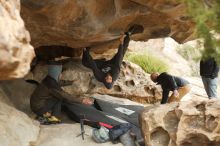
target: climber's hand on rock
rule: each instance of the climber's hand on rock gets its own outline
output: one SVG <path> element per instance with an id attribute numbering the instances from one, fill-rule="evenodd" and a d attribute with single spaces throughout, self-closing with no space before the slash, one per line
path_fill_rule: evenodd
<path id="1" fill-rule="evenodd" d="M 173 93 L 174 97 L 178 97 L 179 96 L 179 92 L 176 90 L 174 90 Z"/>
<path id="2" fill-rule="evenodd" d="M 123 44 L 124 42 L 125 35 L 123 33 L 120 37 L 120 44 Z"/>
<path id="3" fill-rule="evenodd" d="M 88 105 L 92 105 L 94 102 L 94 100 L 90 98 L 85 98 L 82 100 L 82 104 Z"/>

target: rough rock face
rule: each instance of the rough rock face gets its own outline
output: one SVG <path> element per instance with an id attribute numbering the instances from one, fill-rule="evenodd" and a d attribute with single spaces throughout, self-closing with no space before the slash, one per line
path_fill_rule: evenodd
<path id="1" fill-rule="evenodd" d="M 63 68 L 62 79 L 67 80 L 77 80 L 70 86 L 64 87 L 64 90 L 74 95 L 93 94 L 95 93 L 112 95 L 117 97 L 128 98 L 128 99 L 142 103 L 152 103 L 156 102 L 161 99 L 161 88 L 157 87 L 152 81 L 150 81 L 149 75 L 144 72 L 140 67 L 130 62 L 124 61 L 121 67 L 121 71 L 118 79 L 111 90 L 105 88 L 103 84 L 99 82 L 95 79 L 91 70 L 82 66 L 81 62 L 75 61 L 71 61 L 66 63 Z M 25 78 L 31 78 L 40 81 L 47 75 L 47 66 L 43 65 L 44 66 L 38 65 L 33 71 L 33 73 L 31 73 Z"/>
<path id="2" fill-rule="evenodd" d="M 25 114 L 15 109 L 8 99 L 6 95 L 3 91 L 4 90 L 0 89 L 0 136 L 0 146 L 30 146 L 30 143 L 36 140 L 38 136 L 39 128 L 39 124 L 34 124 L 34 122 Z"/>
<path id="3" fill-rule="evenodd" d="M 141 116 L 142 131 L 144 135 L 146 145 L 151 146 L 220 146 L 220 131 L 219 124 L 220 118 L 219 120 L 220 114 L 220 100 L 196 100 L 194 101 L 168 104 L 159 106 L 152 106 L 145 109 Z"/>
<path id="4" fill-rule="evenodd" d="M 6 103 L 8 103 L 19 110 L 25 113 L 30 115 L 32 112 L 30 108 L 30 97 L 34 90 L 36 86 L 32 84 L 28 83 L 22 79 L 18 79 L 16 80 L 6 81 L 2 81 L 2 83 L 0 85 L 0 90 L 3 90 L 6 98 L 2 98 L 5 100 L 2 100 L 0 97 L 0 102 L 2 101 L 11 101 Z"/>
<path id="5" fill-rule="evenodd" d="M 30 38 L 29 34 L 25 28 L 24 23 L 20 16 L 20 4 L 19 0 L 1 0 L 0 3 L 0 80 L 4 80 L 9 79 L 22 77 L 26 74 L 27 74 L 30 68 L 30 63 L 32 59 L 34 56 L 34 52 L 33 47 L 29 44 L 30 42 Z"/>
<path id="6" fill-rule="evenodd" d="M 179 42 L 183 42 L 191 38 L 193 30 L 193 23 L 186 17 L 184 5 L 179 3 L 175 0 L 170 1 L 164 0 L 104 0 L 106 1 L 100 0 L 46 0 L 42 1 L 30 0 L 21 0 L 22 9 L 22 16 L 31 35 L 32 43 L 35 48 L 49 51 L 60 46 L 68 46 L 74 49 L 67 54 L 74 56 L 79 56 L 79 53 L 72 53 L 78 48 L 89 46 L 96 48 L 95 51 L 99 54 L 104 52 L 110 48 L 114 48 L 118 45 L 119 41 L 118 39 L 121 32 L 126 31 L 128 27 L 134 24 L 140 24 L 144 26 L 145 30 L 142 34 L 133 35 L 132 39 L 137 40 L 147 40 L 151 38 L 170 36 Z M 54 46 L 50 48 L 48 48 L 43 46 Z"/>

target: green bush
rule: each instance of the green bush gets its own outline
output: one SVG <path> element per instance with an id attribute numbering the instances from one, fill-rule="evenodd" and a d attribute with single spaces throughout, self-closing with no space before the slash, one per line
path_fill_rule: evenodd
<path id="1" fill-rule="evenodd" d="M 167 72 L 169 69 L 168 65 L 160 59 L 153 56 L 151 56 L 145 53 L 146 54 L 144 54 L 131 53 L 126 55 L 125 59 L 134 63 L 138 65 L 147 73 L 157 72 L 161 73 L 163 72 Z"/>
<path id="2" fill-rule="evenodd" d="M 187 14 L 195 23 L 195 28 L 196 36 L 199 38 L 203 38 L 204 42 L 204 49 L 202 52 L 202 57 L 215 57 L 215 58 L 220 64 L 220 38 L 219 40 L 218 36 L 220 33 L 220 0 L 179 0 L 182 2 L 186 5 L 187 10 Z"/>

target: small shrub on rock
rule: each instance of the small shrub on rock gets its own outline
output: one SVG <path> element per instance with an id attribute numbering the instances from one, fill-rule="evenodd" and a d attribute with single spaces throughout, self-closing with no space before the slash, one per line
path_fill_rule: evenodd
<path id="1" fill-rule="evenodd" d="M 134 63 L 138 65 L 147 73 L 157 72 L 161 73 L 164 72 L 168 72 L 169 68 L 167 64 L 162 60 L 154 56 L 152 56 L 148 54 L 145 53 L 145 54 L 130 53 L 126 55 L 125 59 Z"/>

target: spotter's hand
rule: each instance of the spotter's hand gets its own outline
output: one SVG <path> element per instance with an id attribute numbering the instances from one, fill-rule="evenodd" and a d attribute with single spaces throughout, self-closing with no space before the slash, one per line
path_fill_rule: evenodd
<path id="1" fill-rule="evenodd" d="M 94 100 L 90 98 L 85 98 L 82 100 L 82 104 L 88 105 L 92 105 L 94 102 Z"/>
<path id="2" fill-rule="evenodd" d="M 174 90 L 173 93 L 174 97 L 178 97 L 179 96 L 179 92 L 176 90 Z"/>
<path id="3" fill-rule="evenodd" d="M 124 39 L 126 35 L 122 34 L 120 37 L 120 44 L 123 44 L 124 43 Z"/>

